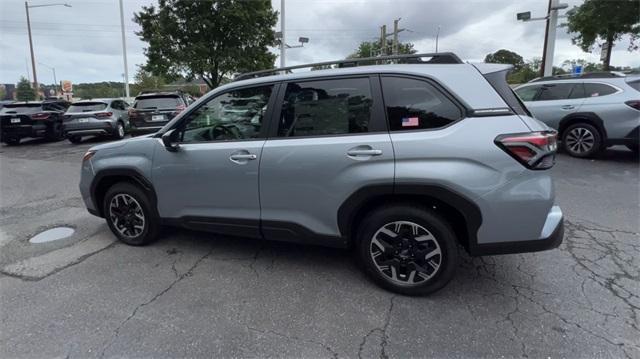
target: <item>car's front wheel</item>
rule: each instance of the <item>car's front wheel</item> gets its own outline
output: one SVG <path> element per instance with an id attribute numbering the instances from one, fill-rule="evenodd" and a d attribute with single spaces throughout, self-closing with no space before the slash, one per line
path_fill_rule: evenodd
<path id="1" fill-rule="evenodd" d="M 159 231 L 159 220 L 156 213 L 153 208 L 148 196 L 138 187 L 129 183 L 117 183 L 110 188 L 106 193 L 103 205 L 103 212 L 107 222 L 112 232 L 123 242 L 127 244 L 136 246 L 148 244 L 157 238 Z"/>
<path id="2" fill-rule="evenodd" d="M 124 125 L 121 121 L 117 121 L 116 126 L 115 130 L 114 128 L 113 138 L 117 140 L 123 139 L 125 136 L 125 130 Z"/>
<path id="3" fill-rule="evenodd" d="M 562 140 L 564 149 L 568 154 L 574 157 L 585 158 L 592 157 L 599 152 L 602 146 L 602 139 L 598 130 L 592 125 L 585 123 L 577 123 L 570 126 L 564 131 Z"/>
<path id="4" fill-rule="evenodd" d="M 71 142 L 73 144 L 78 144 L 82 142 L 82 137 L 80 136 L 75 135 L 67 138 L 69 142 Z"/>
<path id="5" fill-rule="evenodd" d="M 415 206 L 404 205 L 381 208 L 372 212 L 363 220 L 358 232 L 358 256 L 366 272 L 377 284 L 386 289 L 400 294 L 415 295 L 432 293 L 446 285 L 454 275 L 458 259 L 458 248 L 455 234 L 445 219 L 429 209 Z"/>

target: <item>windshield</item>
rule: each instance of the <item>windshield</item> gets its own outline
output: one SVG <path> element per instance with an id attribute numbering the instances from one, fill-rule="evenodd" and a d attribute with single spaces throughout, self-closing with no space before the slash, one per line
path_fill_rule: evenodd
<path id="1" fill-rule="evenodd" d="M 81 103 L 75 103 L 71 105 L 67 111 L 68 112 L 72 113 L 77 112 L 90 112 L 99 111 L 103 110 L 107 108 L 107 104 L 102 102 L 83 102 Z"/>
<path id="2" fill-rule="evenodd" d="M 174 109 L 183 104 L 179 97 L 175 96 L 154 96 L 152 97 L 146 97 L 138 98 L 135 103 L 133 108 L 140 109 Z"/>
<path id="3" fill-rule="evenodd" d="M 0 110 L 0 114 L 31 114 L 43 111 L 42 109 L 42 105 L 37 103 L 31 104 L 7 104 Z"/>

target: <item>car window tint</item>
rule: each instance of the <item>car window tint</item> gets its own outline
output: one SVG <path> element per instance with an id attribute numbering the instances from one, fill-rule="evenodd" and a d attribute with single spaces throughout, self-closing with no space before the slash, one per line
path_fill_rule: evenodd
<path id="1" fill-rule="evenodd" d="M 179 135 L 181 142 L 187 143 L 254 139 L 259 137 L 267 109 L 267 105 L 273 89 L 273 85 L 237 90 L 219 95 L 208 101 L 191 113 L 186 121 L 182 126 Z"/>
<path id="2" fill-rule="evenodd" d="M 382 86 L 390 131 L 430 129 L 446 126 L 462 118 L 462 113 L 459 107 L 430 83 L 420 80 L 395 77 L 382 77 Z"/>
<path id="3" fill-rule="evenodd" d="M 76 103 L 72 104 L 68 109 L 67 112 L 72 113 L 88 112 L 99 111 L 103 110 L 107 108 L 107 104 L 102 102 L 85 102 L 81 103 Z"/>
<path id="4" fill-rule="evenodd" d="M 545 84 L 541 86 L 540 92 L 536 100 L 538 101 L 557 100 L 568 99 L 574 85 L 573 83 L 562 83 L 560 84 Z"/>
<path id="5" fill-rule="evenodd" d="M 634 89 L 640 92 L 640 80 L 635 80 L 627 82 L 628 85 Z"/>
<path id="6" fill-rule="evenodd" d="M 42 104 L 9 104 L 4 106 L 0 112 L 0 114 L 31 114 L 43 111 Z"/>
<path id="7" fill-rule="evenodd" d="M 617 92 L 617 89 L 605 84 L 597 83 L 584 83 L 585 93 L 585 97 L 597 97 L 609 95 Z"/>
<path id="8" fill-rule="evenodd" d="M 568 98 L 571 99 L 578 99 L 583 98 L 585 97 L 585 93 L 583 84 L 579 83 L 575 83 L 573 87 L 571 92 Z"/>
<path id="9" fill-rule="evenodd" d="M 531 85 L 533 86 L 528 86 L 517 89 L 515 91 L 522 101 L 533 101 L 540 87 L 541 86 L 537 86 Z"/>
<path id="10" fill-rule="evenodd" d="M 284 137 L 331 135 L 368 132 L 371 116 L 372 98 L 369 78 L 351 78 L 349 79 L 339 79 L 303 82 L 289 83 L 286 90 L 278 128 L 278 136 Z"/>
<path id="11" fill-rule="evenodd" d="M 150 96 L 148 97 L 141 97 L 137 99 L 134 105 L 134 108 L 139 109 L 174 109 L 179 106 L 183 104 L 182 100 L 177 96 Z"/>

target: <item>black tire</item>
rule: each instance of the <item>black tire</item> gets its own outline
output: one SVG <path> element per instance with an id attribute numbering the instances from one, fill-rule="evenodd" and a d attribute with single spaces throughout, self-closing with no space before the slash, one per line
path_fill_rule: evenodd
<path id="1" fill-rule="evenodd" d="M 602 149 L 603 140 L 601 135 L 597 128 L 587 123 L 575 123 L 565 129 L 562 136 L 563 148 L 570 156 L 581 158 L 589 158 L 594 156 L 599 153 Z"/>
<path id="2" fill-rule="evenodd" d="M 138 246 L 145 245 L 150 243 L 157 239 L 159 233 L 160 225 L 159 218 L 148 197 L 140 188 L 132 184 L 124 182 L 119 182 L 108 189 L 105 195 L 103 205 L 103 212 L 108 225 L 111 230 L 119 240 L 129 245 Z M 138 222 L 132 224 L 130 229 L 124 229 L 125 233 L 121 232 L 123 227 L 130 227 L 125 224 L 114 223 L 114 218 L 118 207 L 114 207 L 114 212 L 111 212 L 110 206 L 115 197 L 119 196 L 116 202 L 124 207 L 128 207 L 132 212 L 127 214 L 132 220 L 136 220 L 134 212 L 139 208 L 143 218 L 142 225 Z M 123 201 L 132 199 L 136 200 L 127 204 Z M 132 228 L 136 223 L 143 229 Z M 135 231 L 139 230 L 139 234 L 131 231 Z"/>
<path id="3" fill-rule="evenodd" d="M 116 123 L 116 127 L 114 129 L 113 136 L 112 134 L 113 139 L 118 140 L 120 140 L 124 138 L 125 136 L 125 129 L 124 124 L 122 121 L 118 120 Z"/>
<path id="4" fill-rule="evenodd" d="M 392 292 L 407 295 L 422 295 L 434 292 L 442 288 L 450 281 L 454 274 L 458 263 L 458 249 L 456 237 L 448 222 L 436 213 L 426 208 L 407 205 L 395 205 L 375 210 L 367 215 L 362 221 L 357 233 L 357 255 L 367 275 L 378 285 Z M 419 227 L 416 232 L 408 233 L 406 226 L 413 230 L 411 224 L 400 224 L 400 229 L 396 235 L 401 237 L 391 237 L 380 231 L 397 228 L 397 222 L 412 223 Z M 385 270 L 378 267 L 390 262 L 394 262 L 399 265 L 388 265 L 389 269 Z M 374 240 L 381 244 L 386 239 L 385 250 L 374 244 Z M 425 238 L 425 234 L 431 234 L 428 240 L 422 239 L 416 242 L 416 238 Z M 417 266 L 428 271 L 417 270 Z M 427 263 L 426 258 L 432 258 Z M 418 276 L 418 283 L 414 282 Z M 428 273 L 429 268 L 432 272 Z"/>
<path id="5" fill-rule="evenodd" d="M 82 141 L 82 137 L 80 136 L 71 136 L 67 138 L 69 142 L 71 142 L 73 144 L 80 144 Z"/>
<path id="6" fill-rule="evenodd" d="M 625 146 L 635 154 L 638 155 L 640 152 L 640 145 L 636 144 L 637 145 L 627 145 Z"/>
<path id="7" fill-rule="evenodd" d="M 4 139 L 4 143 L 8 145 L 9 146 L 16 146 L 20 144 L 20 139 L 18 138 L 10 138 L 5 140 Z"/>

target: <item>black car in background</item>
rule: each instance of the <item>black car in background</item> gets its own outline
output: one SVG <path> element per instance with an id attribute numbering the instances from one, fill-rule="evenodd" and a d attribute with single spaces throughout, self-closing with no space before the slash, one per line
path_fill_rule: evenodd
<path id="1" fill-rule="evenodd" d="M 54 100 L 21 102 L 15 102 L 5 105 L 0 112 L 0 141 L 9 145 L 18 145 L 21 139 L 27 137 L 37 138 L 43 137 L 49 140 L 60 140 L 64 138 L 63 129 L 63 120 L 64 114 L 70 104 L 66 100 Z"/>
<path id="2" fill-rule="evenodd" d="M 132 136 L 152 133 L 156 132 L 183 110 L 192 102 L 190 96 L 180 91 L 165 91 L 161 92 L 155 92 L 143 93 L 137 96 L 133 105 L 129 110 L 130 132 Z"/>

